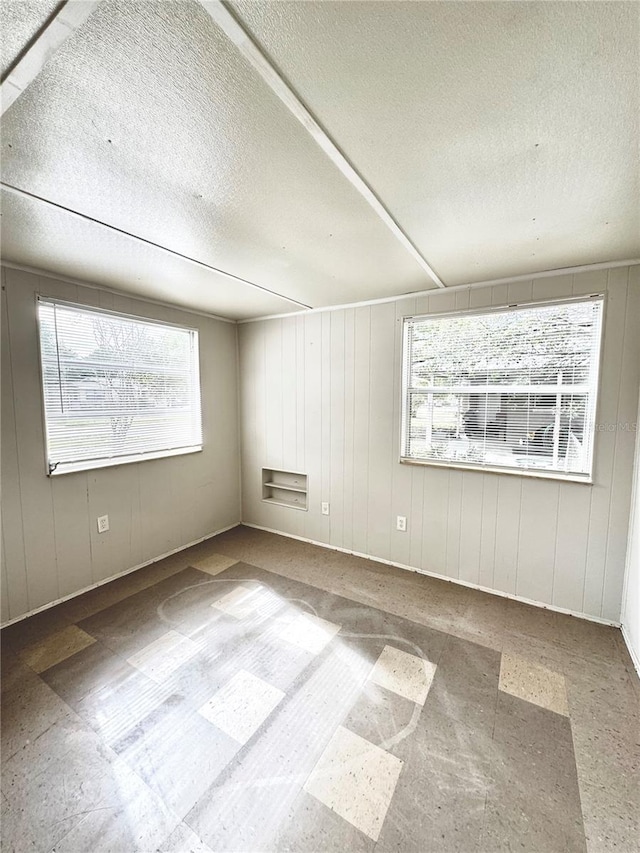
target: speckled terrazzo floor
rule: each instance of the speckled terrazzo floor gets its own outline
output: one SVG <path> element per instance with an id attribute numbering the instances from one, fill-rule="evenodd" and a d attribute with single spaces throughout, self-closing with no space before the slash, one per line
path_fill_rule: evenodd
<path id="1" fill-rule="evenodd" d="M 639 745 L 638 682 L 618 631 L 252 529 L 240 527 L 2 631 L 2 851 L 370 851 L 637 851 Z"/>

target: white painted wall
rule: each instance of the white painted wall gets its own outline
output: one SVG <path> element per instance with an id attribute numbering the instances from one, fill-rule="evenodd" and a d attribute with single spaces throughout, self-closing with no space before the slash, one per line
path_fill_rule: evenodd
<path id="1" fill-rule="evenodd" d="M 235 325 L 16 270 L 2 268 L 2 623 L 240 521 L 240 502 Z M 45 476 L 43 426 L 36 321 L 36 295 L 39 291 L 46 295 L 199 328 L 204 450 L 200 453 L 52 477 Z M 98 536 L 95 519 L 102 514 L 109 514 L 111 531 Z"/>
<path id="2" fill-rule="evenodd" d="M 621 622 L 625 639 L 637 670 L 640 675 L 640 405 L 639 403 L 636 425 L 636 446 L 634 468 L 632 501 L 627 558 L 626 572 L 621 614 Z"/>
<path id="3" fill-rule="evenodd" d="M 240 328 L 243 521 L 365 554 L 590 616 L 619 622 L 625 564 L 634 448 L 634 432 L 616 429 L 596 433 L 594 482 L 593 486 L 506 475 L 398 464 L 399 444 L 402 316 L 418 313 L 429 313 L 598 292 L 606 292 L 604 340 L 598 422 L 604 425 L 635 421 L 640 373 L 640 268 L 636 266 L 449 292 L 439 291 L 425 297 L 244 324 Z M 310 500 L 308 513 L 261 502 L 261 466 L 298 470 L 309 474 Z M 408 532 L 395 531 L 395 515 L 407 515 Z M 331 502 L 330 517 L 320 515 L 321 500 Z"/>

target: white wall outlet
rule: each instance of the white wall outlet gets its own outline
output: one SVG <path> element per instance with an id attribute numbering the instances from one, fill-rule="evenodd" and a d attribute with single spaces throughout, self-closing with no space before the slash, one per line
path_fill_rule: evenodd
<path id="1" fill-rule="evenodd" d="M 323 515 L 327 515 L 327 517 L 330 513 L 330 504 L 327 502 L 322 502 L 321 507 L 321 511 Z"/>
<path id="2" fill-rule="evenodd" d="M 397 516 L 397 524 L 396 522 L 397 530 L 404 532 L 407 530 L 407 521 L 406 517 L 402 516 Z"/>
<path id="3" fill-rule="evenodd" d="M 110 527 L 109 526 L 109 519 L 108 515 L 104 515 L 97 518 L 97 525 L 98 533 L 103 533 L 109 531 Z"/>

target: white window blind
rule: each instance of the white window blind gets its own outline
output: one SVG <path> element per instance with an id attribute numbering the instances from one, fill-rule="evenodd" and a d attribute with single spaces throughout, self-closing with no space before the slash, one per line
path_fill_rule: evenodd
<path id="1" fill-rule="evenodd" d="M 581 300 L 513 307 L 482 313 L 405 318 L 404 329 L 402 460 L 489 470 L 527 472 L 556 477 L 589 481 L 591 477 L 602 314 L 602 297 Z"/>
<path id="2" fill-rule="evenodd" d="M 197 331 L 42 298 L 39 302 L 40 345 L 49 474 L 55 474 L 201 450 L 202 438 Z"/>

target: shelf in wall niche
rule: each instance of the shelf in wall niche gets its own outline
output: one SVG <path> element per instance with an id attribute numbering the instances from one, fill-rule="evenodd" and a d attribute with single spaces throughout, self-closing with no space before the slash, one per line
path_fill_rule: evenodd
<path id="1" fill-rule="evenodd" d="M 269 497 L 267 498 L 263 498 L 263 502 L 268 503 L 274 505 L 286 507 L 294 509 L 306 511 L 307 507 L 304 503 L 284 500 L 280 500 L 273 497 Z"/>
<path id="2" fill-rule="evenodd" d="M 304 494 L 308 493 L 307 492 L 306 488 L 290 486 L 284 486 L 283 484 L 275 482 L 269 482 L 264 484 L 264 485 L 268 487 L 273 488 L 283 489 L 287 491 L 298 492 Z"/>
<path id="3" fill-rule="evenodd" d="M 302 473 L 269 468 L 262 468 L 262 500 L 267 503 L 307 511 L 307 495 L 308 482 L 307 475 Z"/>

